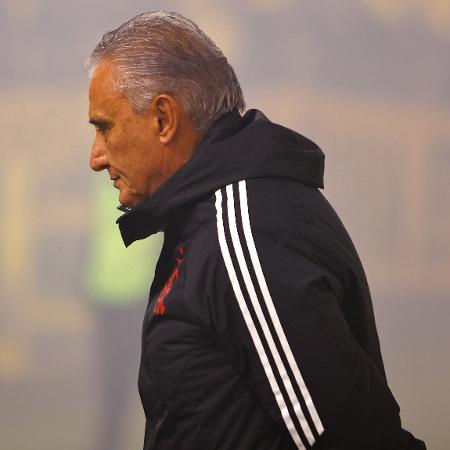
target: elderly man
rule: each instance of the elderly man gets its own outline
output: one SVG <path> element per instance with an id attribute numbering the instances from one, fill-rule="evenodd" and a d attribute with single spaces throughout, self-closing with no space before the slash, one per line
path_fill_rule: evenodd
<path id="1" fill-rule="evenodd" d="M 324 155 L 315 144 L 303 136 L 269 121 L 260 111 L 250 110 L 243 117 L 244 99 L 236 75 L 221 51 L 193 22 L 177 14 L 158 11 L 138 15 L 104 36 L 87 62 L 91 70 L 89 115 L 96 130 L 90 161 L 93 170 L 106 170 L 120 192 L 119 199 L 125 214 L 117 220 L 126 245 L 164 230 L 165 240 L 144 318 L 139 389 L 147 419 L 144 449 L 221 449 L 245 450 L 286 449 L 368 450 L 425 449 L 423 443 L 401 428 L 398 406 L 386 382 L 369 290 L 360 260 L 344 227 L 318 188 L 323 188 Z"/>

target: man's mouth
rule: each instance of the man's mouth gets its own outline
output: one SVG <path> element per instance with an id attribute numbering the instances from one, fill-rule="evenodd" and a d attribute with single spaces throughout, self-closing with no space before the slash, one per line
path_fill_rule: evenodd
<path id="1" fill-rule="evenodd" d="M 118 176 L 111 176 L 110 174 L 110 179 L 114 182 L 113 185 L 116 188 L 118 188 L 118 181 L 120 177 Z"/>

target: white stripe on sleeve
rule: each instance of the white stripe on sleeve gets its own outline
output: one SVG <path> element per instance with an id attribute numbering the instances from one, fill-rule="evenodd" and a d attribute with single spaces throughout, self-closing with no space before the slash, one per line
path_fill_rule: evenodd
<path id="1" fill-rule="evenodd" d="M 250 223 L 246 185 L 245 181 L 239 181 L 240 206 L 245 237 L 260 288 L 270 315 L 273 321 L 274 326 L 286 357 L 297 381 L 299 388 L 314 424 L 318 434 L 322 435 L 324 428 L 303 378 L 301 374 L 296 360 L 293 354 L 281 324 L 267 285 L 262 269 L 254 241 Z"/>
<path id="2" fill-rule="evenodd" d="M 216 194 L 217 227 L 219 243 L 227 271 L 237 300 L 245 321 L 271 387 L 285 423 L 293 439 L 299 450 L 306 450 L 297 431 L 290 415 L 268 359 L 256 328 L 246 303 L 235 271 L 226 240 L 223 220 L 222 205 L 222 195 L 219 189 Z"/>
<path id="3" fill-rule="evenodd" d="M 233 194 L 233 186 L 229 184 L 226 188 L 227 195 L 229 226 L 233 244 L 243 278 L 253 306 L 276 365 L 276 368 L 281 378 L 301 427 L 310 445 L 314 444 L 315 440 L 311 430 L 302 410 L 300 403 L 295 393 L 288 374 L 279 353 L 268 325 L 260 304 L 262 300 L 258 299 L 247 265 L 239 238 L 236 222 L 236 215 Z M 272 314 L 272 311 L 268 311 Z"/>

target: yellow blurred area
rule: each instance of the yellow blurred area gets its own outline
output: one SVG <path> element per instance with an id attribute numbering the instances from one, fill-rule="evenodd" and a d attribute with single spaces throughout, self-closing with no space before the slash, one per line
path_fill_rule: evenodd
<path id="1" fill-rule="evenodd" d="M 235 64 L 239 64 L 239 57 L 243 53 L 239 50 L 246 38 L 246 31 L 240 20 L 238 15 L 223 3 L 217 3 L 213 9 L 209 6 L 207 0 L 194 0 L 187 2 L 184 6 L 186 16 L 194 20 L 222 50 L 225 55 L 234 55 Z"/>
<path id="2" fill-rule="evenodd" d="M 30 173 L 23 157 L 10 163 L 3 179 L 8 193 L 4 200 L 7 213 L 4 218 L 0 233 L 1 239 L 1 245 L 5 267 L 5 275 L 6 289 L 15 289 L 19 287 L 24 280 L 29 280 L 32 276 L 30 264 L 26 261 L 29 256 L 29 249 L 31 248 L 30 235 L 27 229 L 29 221 L 27 215 L 28 209 L 24 207 L 29 190 Z"/>
<path id="3" fill-rule="evenodd" d="M 295 0 L 247 0 L 250 5 L 256 9 L 264 12 L 269 13 L 277 12 L 283 9 L 285 9 L 292 5 Z"/>
<path id="4" fill-rule="evenodd" d="M 22 23 L 29 23 L 37 19 L 40 1 L 38 0 L 14 1 L 16 0 L 2 0 L 2 5 L 9 20 L 16 21 Z"/>
<path id="5" fill-rule="evenodd" d="M 0 335 L 0 381 L 17 381 L 25 378 L 30 370 L 32 349 L 30 340 L 24 336 L 16 333 L 14 334 L 6 334 Z"/>
<path id="6" fill-rule="evenodd" d="M 401 23 L 410 20 L 423 23 L 430 29 L 435 32 L 442 35 L 450 35 L 450 2 L 447 0 L 364 0 L 364 2 L 371 12 L 381 20 L 396 23 Z"/>

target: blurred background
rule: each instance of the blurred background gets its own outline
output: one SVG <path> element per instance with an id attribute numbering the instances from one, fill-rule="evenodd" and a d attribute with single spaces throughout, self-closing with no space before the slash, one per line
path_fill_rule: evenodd
<path id="1" fill-rule="evenodd" d="M 156 8 L 175 10 L 195 20 L 224 50 L 241 81 L 248 107 L 259 107 L 272 119 L 297 130 L 316 141 L 326 153 L 325 194 L 332 203 L 351 234 L 368 274 L 388 379 L 402 410 L 403 425 L 426 442 L 430 450 L 450 449 L 449 419 L 450 341 L 450 0 L 239 0 L 141 1 L 114 2 L 103 0 L 0 0 L 0 195 L 0 449 L 5 450 L 130 450 L 142 447 L 144 422 L 136 387 L 141 320 L 147 291 L 161 243 L 161 236 L 136 244 L 126 263 L 115 222 L 117 195 L 105 174 L 90 173 L 88 158 L 94 132 L 87 123 L 87 77 L 82 64 L 103 34 L 137 13 Z"/>

